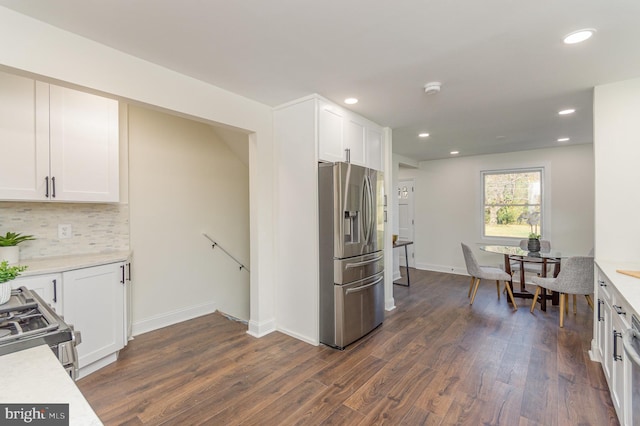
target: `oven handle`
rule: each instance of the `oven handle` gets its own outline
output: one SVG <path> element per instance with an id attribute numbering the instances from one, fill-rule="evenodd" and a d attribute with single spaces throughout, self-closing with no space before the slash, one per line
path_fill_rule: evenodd
<path id="1" fill-rule="evenodd" d="M 371 287 L 375 285 L 384 279 L 384 275 L 373 282 L 369 284 L 363 286 L 352 288 L 347 289 L 345 293 L 347 295 L 355 292 L 359 292 L 367 288 Z"/>
<path id="2" fill-rule="evenodd" d="M 352 263 L 348 263 L 345 265 L 345 269 L 348 269 L 366 265 L 376 262 L 384 258 L 384 254 L 381 255 L 372 259 L 364 261 Z"/>
<path id="3" fill-rule="evenodd" d="M 624 350 L 631 360 L 638 366 L 640 366 L 640 355 L 633 346 L 633 339 L 640 339 L 640 333 L 633 329 L 629 329 L 623 336 L 623 344 Z"/>

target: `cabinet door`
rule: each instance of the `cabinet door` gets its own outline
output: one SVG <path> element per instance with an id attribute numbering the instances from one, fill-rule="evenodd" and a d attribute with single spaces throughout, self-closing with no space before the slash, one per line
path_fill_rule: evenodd
<path id="1" fill-rule="evenodd" d="M 612 380 L 610 386 L 612 401 L 621 423 L 624 424 L 623 416 L 624 410 L 624 397 L 625 383 L 624 366 L 626 355 L 623 348 L 622 333 L 626 332 L 625 326 L 619 314 L 614 311 L 612 314 L 612 329 L 611 334 L 612 348 Z"/>
<path id="2" fill-rule="evenodd" d="M 366 166 L 376 170 L 383 171 L 383 154 L 382 133 L 381 129 L 369 126 L 367 129 L 366 146 L 366 157 L 367 155 Z"/>
<path id="3" fill-rule="evenodd" d="M 47 275 L 43 275 L 24 277 L 19 277 L 12 282 L 12 288 L 17 288 L 23 286 L 30 290 L 34 291 L 58 313 L 63 313 L 62 300 L 62 296 L 61 292 L 62 288 L 62 274 L 49 274 Z"/>
<path id="4" fill-rule="evenodd" d="M 55 182 L 52 188 L 52 201 L 74 201 L 117 202 L 119 197 L 118 142 L 118 102 L 113 100 L 74 90 L 50 85 L 50 121 L 51 179 Z"/>
<path id="5" fill-rule="evenodd" d="M 63 295 L 64 317 L 68 324 L 74 324 L 75 330 L 81 331 L 82 343 L 77 348 L 79 359 L 79 366 L 83 367 L 119 351 L 124 345 L 124 297 L 125 287 L 123 281 L 124 267 L 122 263 L 111 264 L 71 271 L 63 273 Z"/>
<path id="6" fill-rule="evenodd" d="M 0 169 L 0 200 L 46 200 L 46 181 L 49 171 L 49 144 L 48 85 L 31 79 L 0 72 L 0 156 L 3 160 Z"/>
<path id="7" fill-rule="evenodd" d="M 336 162 L 345 161 L 345 156 L 343 148 L 343 110 L 325 102 L 319 101 L 318 120 L 318 135 L 319 161 Z"/>
<path id="8" fill-rule="evenodd" d="M 350 162 L 357 165 L 366 166 L 365 149 L 366 126 L 364 124 L 351 114 L 345 116 L 344 125 L 344 150 L 348 149 L 349 151 Z"/>

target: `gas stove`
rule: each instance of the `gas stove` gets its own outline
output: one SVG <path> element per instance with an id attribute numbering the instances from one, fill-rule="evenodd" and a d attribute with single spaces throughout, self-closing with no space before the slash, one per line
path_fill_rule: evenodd
<path id="1" fill-rule="evenodd" d="M 4 355 L 44 344 L 48 345 L 63 365 L 71 377 L 75 380 L 77 373 L 77 356 L 76 345 L 80 343 L 80 333 L 73 330 L 72 326 L 66 324 L 62 318 L 54 312 L 52 308 L 40 298 L 36 292 L 22 287 L 12 290 L 11 297 L 7 303 L 0 305 L 0 355 Z"/>

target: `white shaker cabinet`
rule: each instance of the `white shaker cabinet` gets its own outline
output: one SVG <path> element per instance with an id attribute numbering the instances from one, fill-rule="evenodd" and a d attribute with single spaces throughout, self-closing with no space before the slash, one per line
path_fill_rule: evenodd
<path id="1" fill-rule="evenodd" d="M 23 286 L 30 290 L 34 291 L 47 303 L 53 308 L 56 313 L 62 314 L 63 310 L 62 301 L 62 275 L 58 273 L 54 274 L 39 275 L 24 277 L 19 277 L 12 281 L 12 288 L 17 288 Z"/>
<path id="2" fill-rule="evenodd" d="M 76 331 L 80 331 L 82 336 L 82 343 L 77 346 L 79 359 L 80 375 L 84 376 L 82 368 L 101 360 L 106 357 L 112 357 L 111 362 L 116 359 L 118 351 L 125 346 L 125 294 L 126 290 L 125 263 L 119 262 L 93 267 L 73 270 L 63 273 L 64 290 L 63 295 L 64 317 L 66 322 L 74 325 Z"/>
<path id="3" fill-rule="evenodd" d="M 352 112 L 315 95 L 311 98 L 317 103 L 317 129 L 318 161 L 335 162 L 348 161 L 354 164 L 364 166 L 383 171 L 382 130 L 380 126 Z M 295 102 L 281 108 L 298 108 L 303 102 Z"/>
<path id="4" fill-rule="evenodd" d="M 4 158 L 10 158 L 0 170 L 0 200 L 56 201 L 77 202 L 115 202 L 119 200 L 118 127 L 118 101 L 5 73 L 0 71 L 0 152 Z"/>

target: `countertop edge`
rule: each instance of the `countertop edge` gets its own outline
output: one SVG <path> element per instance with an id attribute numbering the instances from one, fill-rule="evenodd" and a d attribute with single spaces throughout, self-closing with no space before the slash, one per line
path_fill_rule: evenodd
<path id="1" fill-rule="evenodd" d="M 19 262 L 20 265 L 27 266 L 26 270 L 20 274 L 20 277 L 36 276 L 45 274 L 58 273 L 112 263 L 123 262 L 129 260 L 132 255 L 132 251 L 112 251 L 114 252 L 96 253 L 77 255 L 60 256 L 32 259 L 26 259 Z"/>
<path id="2" fill-rule="evenodd" d="M 640 314 L 640 279 L 616 272 L 616 270 L 640 270 L 640 262 L 627 263 L 623 262 L 619 263 L 610 261 L 604 261 L 596 259 L 596 264 L 602 272 L 615 286 L 620 295 L 629 303 L 636 314 Z"/>
<path id="3" fill-rule="evenodd" d="M 47 345 L 42 345 L 36 347 L 0 356 L 0 371 L 2 371 L 3 389 L 11 389 L 11 392 L 2 392 L 0 402 L 4 403 L 27 404 L 69 403 L 69 424 L 86 426 L 103 424 L 84 396 Z"/>

